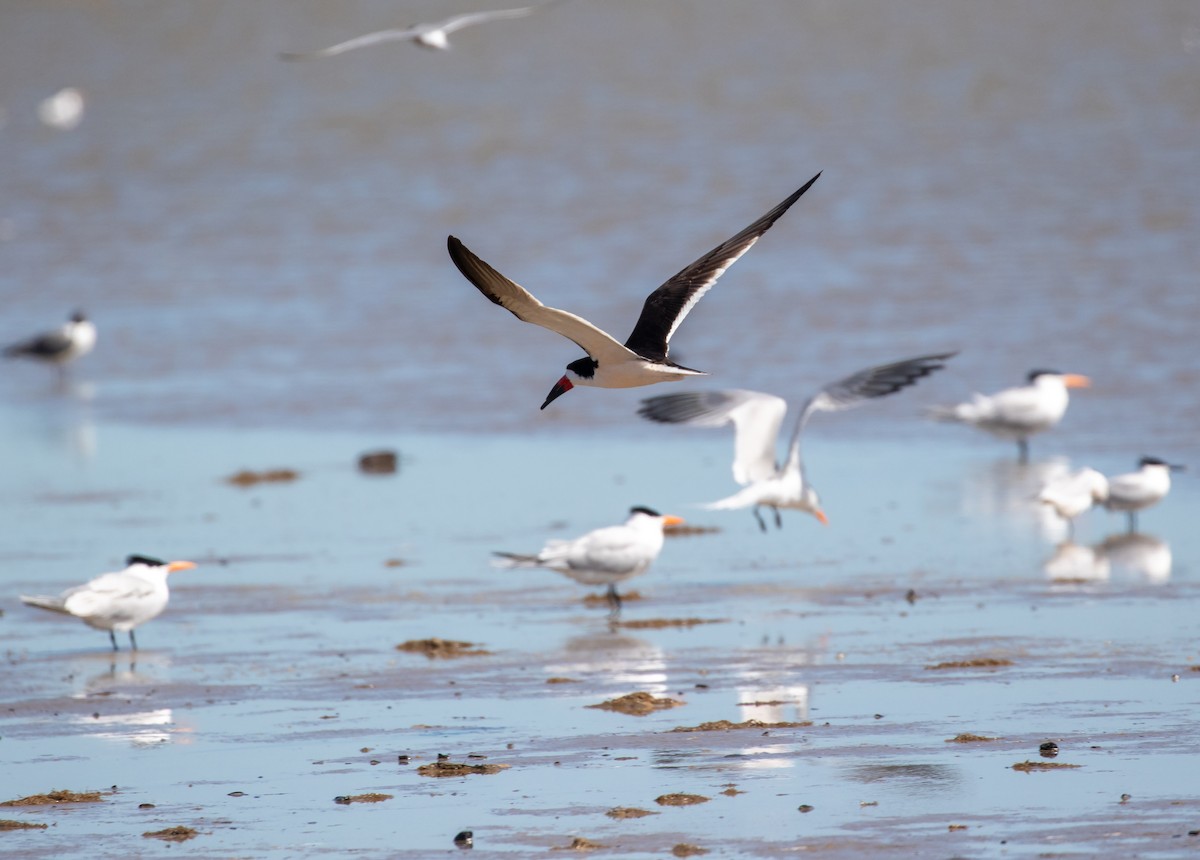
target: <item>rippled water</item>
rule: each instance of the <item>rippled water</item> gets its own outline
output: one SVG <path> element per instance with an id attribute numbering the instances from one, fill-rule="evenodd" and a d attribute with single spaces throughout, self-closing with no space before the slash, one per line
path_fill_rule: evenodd
<path id="1" fill-rule="evenodd" d="M 176 849 L 191 856 L 430 855 L 473 827 L 478 847 L 523 855 L 588 837 L 628 856 L 662 856 L 683 841 L 733 855 L 779 856 L 818 846 L 830 856 L 1027 856 L 1052 851 L 1171 857 L 1194 826 L 1197 538 L 1190 528 L 1200 497 L 1189 472 L 1129 539 L 1117 514 L 1089 513 L 1072 541 L 1029 502 L 1041 480 L 1070 463 L 1116 473 L 1147 453 L 1200 467 L 1197 329 L 1200 216 L 1200 10 L 1192 3 L 584 2 L 459 32 L 445 55 L 394 44 L 309 64 L 282 64 L 274 52 L 314 47 L 379 27 L 448 14 L 443 3 L 7 3 L 0 11 L 0 342 L 15 340 L 85 306 L 100 327 L 100 345 L 62 381 L 43 368 L 5 363 L 0 379 L 0 620 L 6 651 L 0 800 L 57 788 L 120 788 L 99 807 L 7 812 L 54 828 L 0 836 L 21 857 L 130 853 L 146 830 L 187 823 L 203 834 Z M 699 304 L 673 340 L 679 361 L 713 372 L 710 384 L 762 388 L 797 398 L 859 366 L 927 351 L 962 350 L 949 369 L 900 397 L 811 423 L 804 452 L 832 525 L 796 515 L 764 537 L 747 512 L 715 515 L 691 507 L 730 492 L 728 435 L 643 425 L 632 414 L 645 391 L 574 391 L 542 413 L 536 407 L 577 348 L 500 312 L 464 281 L 445 256 L 449 232 L 544 299 L 624 336 L 650 288 L 767 210 L 820 169 L 821 180 Z M 670 541 L 625 618 L 708 620 L 690 629 L 612 629 L 575 584 L 545 572 L 491 570 L 487 555 L 610 524 L 632 504 L 652 504 L 721 531 Z M 195 558 L 202 567 L 179 577 L 168 612 L 138 632 L 144 651 L 111 659 L 103 633 L 19 606 L 17 593 L 60 589 L 115 565 L 130 551 Z M 1016 383 L 1035 365 L 1088 373 L 1095 382 L 1020 468 L 1009 445 L 920 419 L 921 407 Z M 445 664 L 393 651 L 395 643 L 428 636 L 478 640 L 492 655 Z M 443 753 L 512 764 L 503 774 L 450 781 L 418 777 L 412 768 Z M 65 85 L 85 91 L 85 118 L 72 132 L 41 126 L 37 103 Z M 585 707 L 638 688 L 687 704 L 640 720 Z M 814 721 L 804 730 L 671 734 L 672 726 L 749 719 Z M 220 480 L 241 468 L 295 467 L 298 482 L 239 491 Z M 1078 769 L 1037 775 L 1010 771 L 1049 738 Z M 354 458 L 377 446 L 402 452 L 399 476 L 362 477 Z M 660 809 L 653 798 L 675 790 L 713 798 L 701 808 Z M 929 670 L 927 666 L 984 656 L 1012 661 L 993 669 Z M 336 806 L 332 797 L 371 790 L 396 795 L 380 805 Z M 638 805 L 663 814 L 616 823 L 603 812 Z M 964 731 L 1000 738 L 984 746 L 945 743 Z"/>

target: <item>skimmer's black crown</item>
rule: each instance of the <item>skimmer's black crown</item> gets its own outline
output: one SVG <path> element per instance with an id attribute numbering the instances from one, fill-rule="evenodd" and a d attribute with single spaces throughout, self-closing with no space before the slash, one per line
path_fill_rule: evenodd
<path id="1" fill-rule="evenodd" d="M 581 378 L 589 379 L 593 377 L 598 363 L 590 357 L 583 357 L 572 362 L 567 365 L 567 369 L 572 371 Z"/>
<path id="2" fill-rule="evenodd" d="M 1034 369 L 1029 372 L 1027 376 L 1028 382 L 1033 383 L 1037 377 L 1044 375 L 1062 375 L 1060 371 L 1045 369 Z"/>

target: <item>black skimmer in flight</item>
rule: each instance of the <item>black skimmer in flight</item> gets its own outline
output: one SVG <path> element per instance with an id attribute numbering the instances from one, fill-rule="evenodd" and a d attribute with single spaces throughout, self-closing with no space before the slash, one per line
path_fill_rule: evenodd
<path id="1" fill-rule="evenodd" d="M 562 573 L 580 584 L 591 586 L 607 586 L 607 597 L 613 615 L 620 612 L 621 599 L 616 589 L 617 584 L 645 572 L 661 551 L 664 541 L 664 528 L 685 522 L 680 517 L 664 515 L 645 507 L 631 508 L 629 517 L 623 524 L 598 529 L 571 540 L 550 540 L 537 554 L 523 554 L 496 552 L 497 566 L 508 568 L 521 567 L 547 568 Z"/>
<path id="2" fill-rule="evenodd" d="M 725 510 L 751 507 L 762 531 L 767 529 L 758 507 L 772 508 L 777 528 L 781 525 L 780 509 L 804 510 L 824 524 L 828 523 L 816 492 L 807 477 L 801 454 L 801 435 L 809 419 L 815 412 L 844 410 L 863 405 L 866 401 L 895 393 L 939 369 L 955 352 L 920 357 L 865 369 L 826 386 L 807 399 L 798 416 L 791 437 L 786 460 L 781 466 L 776 459 L 777 438 L 788 407 L 785 399 L 774 395 L 750 390 L 730 390 L 662 395 L 644 400 L 637 414 L 651 421 L 713 427 L 733 423 L 735 432 L 734 480 L 745 488 L 729 497 L 704 506 L 708 509 Z"/>
<path id="3" fill-rule="evenodd" d="M 114 652 L 118 649 L 115 631 L 128 632 L 132 650 L 137 650 L 134 628 L 156 617 L 166 608 L 169 598 L 167 579 L 169 573 L 196 568 L 191 561 L 164 561 L 137 555 L 128 556 L 125 569 L 100 575 L 84 584 L 67 590 L 56 596 L 20 596 L 21 601 L 27 605 L 79 618 L 90 627 L 109 631 Z"/>
<path id="4" fill-rule="evenodd" d="M 6 346 L 3 350 L 3 356 L 10 358 L 23 357 L 55 365 L 62 369 L 65 365 L 86 354 L 94 348 L 97 338 L 96 326 L 87 319 L 83 311 L 75 311 L 63 326 L 54 331 L 40 334 L 26 340 Z"/>
<path id="5" fill-rule="evenodd" d="M 975 394 L 971 401 L 951 406 L 934 407 L 928 414 L 936 420 L 961 423 L 976 427 L 1001 438 L 1015 440 L 1018 445 L 1020 462 L 1028 462 L 1028 437 L 1052 428 L 1060 422 L 1066 411 L 1069 401 L 1068 389 L 1089 387 L 1090 379 L 1084 375 L 1047 370 L 1035 370 L 1028 373 L 1028 385 L 1006 389 L 991 395 Z"/>
<path id="6" fill-rule="evenodd" d="M 449 255 L 465 277 L 493 302 L 508 310 L 519 319 L 557 332 L 580 346 L 589 355 L 569 363 L 565 374 L 555 383 L 540 409 L 577 385 L 610 388 L 630 388 L 706 374 L 668 360 L 668 342 L 684 318 L 731 264 L 741 257 L 817 180 L 819 173 L 797 191 L 741 232 L 681 270 L 648 296 L 635 327 L 624 345 L 607 333 L 575 314 L 546 306 L 524 288 L 503 275 L 475 255 L 456 237 L 448 236 Z"/>

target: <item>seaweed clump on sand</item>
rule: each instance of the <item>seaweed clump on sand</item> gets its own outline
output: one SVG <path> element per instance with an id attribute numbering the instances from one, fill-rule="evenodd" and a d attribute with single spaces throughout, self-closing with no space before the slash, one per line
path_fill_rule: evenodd
<path id="1" fill-rule="evenodd" d="M 199 835 L 197 830 L 184 826 L 176 826 L 157 831 L 149 831 L 142 834 L 144 838 L 156 838 L 164 841 L 173 842 L 183 842 L 193 838 Z"/>
<path id="2" fill-rule="evenodd" d="M 598 704 L 585 706 L 589 708 L 613 711 L 629 715 L 644 716 L 659 710 L 663 710 L 683 705 L 684 702 L 666 697 L 658 698 L 647 692 L 635 692 L 614 699 L 608 700 Z"/>
<path id="3" fill-rule="evenodd" d="M 47 793 L 29 796 L 8 801 L 0 802 L 0 806 L 7 807 L 42 806 L 72 803 L 83 803 L 102 802 L 101 792 L 75 792 L 67 790 L 53 790 Z"/>

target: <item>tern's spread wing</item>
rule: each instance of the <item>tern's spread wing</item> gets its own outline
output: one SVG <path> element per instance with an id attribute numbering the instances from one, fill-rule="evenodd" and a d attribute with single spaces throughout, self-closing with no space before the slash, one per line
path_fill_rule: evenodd
<path id="1" fill-rule="evenodd" d="M 819 174 L 773 209 L 742 231 L 683 269 L 651 293 L 645 301 L 641 315 L 625 345 L 631 350 L 651 360 L 662 361 L 667 357 L 669 340 L 691 309 L 716 282 L 726 269 L 751 248 L 782 214 L 804 194 L 820 175 Z"/>
<path id="2" fill-rule="evenodd" d="M 68 334 L 64 331 L 56 331 L 37 336 L 28 340 L 8 346 L 4 350 L 4 355 L 11 357 L 23 355 L 27 355 L 48 358 L 59 355 L 70 349 L 72 342 Z"/>
<path id="3" fill-rule="evenodd" d="M 774 395 L 753 391 L 735 390 L 692 392 L 659 396 L 643 400 L 638 414 L 647 419 L 663 423 L 678 423 L 713 427 L 732 422 L 735 427 L 735 455 L 733 465 L 733 477 L 739 484 L 746 485 L 773 477 L 777 470 L 775 449 L 779 430 L 787 409 L 786 401 Z"/>
<path id="4" fill-rule="evenodd" d="M 410 27 L 386 29 L 370 33 L 321 49 L 309 52 L 280 52 L 278 56 L 285 60 L 307 60 L 328 57 L 359 48 L 386 42 L 410 40 L 424 32 L 428 29 L 428 25 L 418 25 Z"/>
<path id="5" fill-rule="evenodd" d="M 806 402 L 798 417 L 789 445 L 789 464 L 793 462 L 804 472 L 799 448 L 803 430 L 811 415 L 819 411 L 839 411 L 860 406 L 870 400 L 892 394 L 914 384 L 920 379 L 944 367 L 945 362 L 957 353 L 929 355 L 864 369 L 826 386 Z"/>
<path id="6" fill-rule="evenodd" d="M 448 240 L 448 250 L 453 261 L 463 275 L 493 302 L 507 309 L 519 319 L 556 332 L 573 341 L 599 362 L 614 358 L 625 359 L 633 354 L 609 335 L 586 320 L 571 313 L 546 306 L 524 288 L 501 274 L 474 254 L 456 237 L 450 236 Z"/>
<path id="7" fill-rule="evenodd" d="M 529 15 L 538 8 L 536 5 L 516 8 L 475 12 L 457 15 L 435 25 L 429 29 L 440 29 L 448 34 L 469 26 L 493 20 L 510 19 Z"/>

